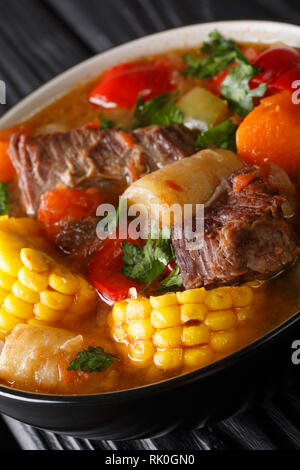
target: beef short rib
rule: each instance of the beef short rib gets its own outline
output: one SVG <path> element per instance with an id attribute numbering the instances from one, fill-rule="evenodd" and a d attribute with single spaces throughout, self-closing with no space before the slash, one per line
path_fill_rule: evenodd
<path id="1" fill-rule="evenodd" d="M 203 244 L 201 249 L 190 250 L 186 248 L 186 242 L 195 241 L 195 237 L 189 240 L 185 238 L 175 239 L 173 231 L 173 244 L 177 261 L 181 271 L 184 287 L 188 289 L 200 287 L 214 287 L 220 285 L 235 283 L 256 278 L 268 278 L 279 272 L 292 263 L 299 253 L 296 237 L 289 220 L 284 214 L 290 204 L 289 197 L 292 193 L 285 184 L 286 195 L 281 192 L 283 186 L 282 182 L 286 183 L 287 179 L 278 168 L 275 180 L 273 166 L 271 178 L 266 177 L 262 169 L 254 166 L 248 166 L 234 173 L 228 180 L 227 191 L 205 211 Z M 240 188 L 235 177 L 246 175 L 241 181 L 249 181 L 244 187 Z"/>
<path id="2" fill-rule="evenodd" d="M 81 129 L 68 132 L 31 137 L 21 132 L 14 134 L 11 139 L 9 151 L 12 162 L 17 172 L 22 198 L 26 212 L 31 215 L 37 212 L 42 194 L 61 183 L 70 188 L 85 187 L 96 187 L 101 189 L 114 184 L 123 189 L 127 185 L 146 174 L 174 161 L 192 154 L 194 150 L 194 139 L 189 131 L 176 124 L 164 128 L 154 126 L 129 132 L 114 130 Z"/>

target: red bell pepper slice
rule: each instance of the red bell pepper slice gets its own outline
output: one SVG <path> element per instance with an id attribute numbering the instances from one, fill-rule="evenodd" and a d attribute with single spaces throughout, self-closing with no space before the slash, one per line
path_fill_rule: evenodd
<path id="1" fill-rule="evenodd" d="M 291 92 L 294 88 L 292 86 L 295 81 L 299 81 L 300 79 L 300 62 L 297 66 L 292 68 L 282 75 L 274 82 L 273 87 L 278 89 L 279 91 L 284 90 L 291 90 Z"/>
<path id="2" fill-rule="evenodd" d="M 173 76 L 174 66 L 167 60 L 164 59 L 153 62 L 133 63 L 126 63 L 110 68 L 102 77 L 100 81 L 91 93 L 88 100 L 93 104 L 107 108 L 114 108 L 118 106 L 129 109 L 133 108 L 140 95 L 145 101 L 174 89 Z"/>
<path id="3" fill-rule="evenodd" d="M 290 70 L 296 68 L 300 63 L 300 52 L 290 47 L 276 47 L 265 50 L 255 62 L 254 66 L 263 68 L 263 72 L 253 78 L 250 82 L 250 87 L 254 88 L 263 83 L 268 83 L 268 88 L 267 93 L 268 95 L 287 89 L 291 90 L 289 77 L 283 78 Z"/>
<path id="4" fill-rule="evenodd" d="M 145 286 L 145 284 L 135 280 L 127 278 L 122 272 L 123 258 L 122 240 L 116 239 L 117 240 L 106 239 L 104 242 L 102 247 L 92 261 L 89 267 L 89 276 L 93 285 L 103 297 L 113 302 L 127 299 L 129 296 L 129 289 L 133 287 L 137 288 L 140 292 Z M 138 241 L 129 240 L 132 243 L 138 244 Z"/>

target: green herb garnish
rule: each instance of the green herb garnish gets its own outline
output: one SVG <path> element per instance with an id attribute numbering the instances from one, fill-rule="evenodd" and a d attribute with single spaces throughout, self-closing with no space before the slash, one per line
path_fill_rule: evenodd
<path id="1" fill-rule="evenodd" d="M 7 183 L 0 183 L 0 216 L 6 215 L 9 214 L 10 210 L 10 206 L 9 201 L 10 201 L 9 188 L 9 184 Z"/>
<path id="2" fill-rule="evenodd" d="M 184 75 L 195 77 L 201 79 L 213 77 L 223 70 L 237 58 L 238 48 L 234 42 L 224 37 L 217 31 L 214 31 L 209 34 L 209 40 L 205 43 L 201 50 L 203 56 L 199 57 L 192 55 L 185 55 L 184 60 L 188 63 L 188 68 L 184 71 Z"/>
<path id="3" fill-rule="evenodd" d="M 161 281 L 161 285 L 166 288 L 168 289 L 177 287 L 181 287 L 183 285 L 183 281 L 180 273 L 180 269 L 178 265 L 176 265 L 176 266 L 170 274 L 165 280 Z"/>
<path id="4" fill-rule="evenodd" d="M 170 94 L 166 93 L 145 102 L 142 97 L 138 99 L 134 112 L 134 116 L 132 128 L 145 127 L 151 125 L 155 125 L 166 126 L 175 123 L 182 124 L 183 120 L 183 113 L 176 105 L 175 100 L 179 93 Z"/>
<path id="5" fill-rule="evenodd" d="M 106 370 L 113 365 L 113 361 L 119 361 L 121 359 L 111 354 L 105 353 L 102 347 L 93 348 L 95 347 L 89 347 L 88 350 L 84 350 L 78 353 L 77 357 L 72 361 L 69 366 L 68 371 L 80 371 L 94 373 L 98 372 L 102 372 Z"/>
<path id="6" fill-rule="evenodd" d="M 123 274 L 129 278 L 137 280 L 146 284 L 144 291 L 145 293 L 154 281 L 158 279 L 163 273 L 168 263 L 174 259 L 174 254 L 171 242 L 171 232 L 168 227 L 164 227 L 160 232 L 158 238 L 154 238 L 153 232 L 149 237 L 147 242 L 143 249 L 136 245 L 126 242 L 123 243 L 123 251 L 124 255 L 123 259 L 124 263 L 122 270 Z M 162 286 L 164 281 L 161 281 Z M 179 275 L 179 269 L 177 274 Z"/>
<path id="7" fill-rule="evenodd" d="M 263 97 L 267 88 L 267 84 L 260 84 L 256 89 L 250 89 L 249 82 L 251 79 L 262 71 L 260 68 L 254 67 L 242 53 L 236 44 L 232 41 L 224 37 L 217 31 L 213 31 L 209 36 L 209 40 L 200 51 L 205 55 L 200 57 L 190 55 L 186 55 L 184 58 L 188 65 L 184 73 L 185 75 L 195 77 L 200 79 L 209 78 L 215 76 L 223 70 L 229 65 L 236 62 L 237 64 L 228 74 L 223 83 L 221 94 L 222 98 L 227 99 L 231 107 L 238 115 L 245 116 L 253 109 L 254 105 L 253 98 L 258 97 Z"/>
<path id="8" fill-rule="evenodd" d="M 116 124 L 112 121 L 108 119 L 102 117 L 100 113 L 99 117 L 100 125 L 100 129 L 103 130 L 112 129 L 116 127 Z"/>
<path id="9" fill-rule="evenodd" d="M 221 96 L 229 101 L 229 103 L 234 112 L 241 116 L 246 116 L 253 109 L 254 105 L 253 98 L 258 97 L 262 97 L 265 95 L 267 88 L 267 84 L 263 83 L 254 89 L 250 89 L 249 82 L 254 76 L 260 73 L 261 69 L 258 69 L 249 63 L 241 62 L 229 72 L 222 85 Z"/>
<path id="10" fill-rule="evenodd" d="M 216 126 L 209 130 L 199 135 L 196 141 L 195 146 L 200 149 L 209 148 L 221 148 L 236 151 L 236 133 L 238 126 L 232 123 L 233 122 L 229 119 Z"/>

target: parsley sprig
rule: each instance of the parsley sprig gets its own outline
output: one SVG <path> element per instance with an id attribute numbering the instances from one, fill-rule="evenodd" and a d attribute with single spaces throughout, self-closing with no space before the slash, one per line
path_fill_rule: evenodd
<path id="1" fill-rule="evenodd" d="M 241 116 L 246 116 L 253 109 L 254 105 L 253 98 L 262 97 L 265 95 L 267 88 L 267 84 L 263 83 L 254 89 L 250 89 L 249 82 L 254 76 L 260 73 L 261 69 L 256 68 L 252 65 L 243 61 L 241 61 L 238 65 L 231 70 L 223 82 L 221 96 L 228 100 L 234 112 Z"/>
<path id="2" fill-rule="evenodd" d="M 123 242 L 123 251 L 124 255 L 123 259 L 124 263 L 122 270 L 123 274 L 129 278 L 137 280 L 146 284 L 144 291 L 145 293 L 153 283 L 161 277 L 170 261 L 174 260 L 174 253 L 171 241 L 171 232 L 168 227 L 164 227 L 159 233 L 159 237 L 155 237 L 153 231 L 150 235 L 143 249 L 129 242 Z M 179 272 L 179 268 L 176 267 L 168 278 L 162 281 L 161 284 L 164 288 L 170 288 L 182 285 L 182 280 Z"/>
<path id="3" fill-rule="evenodd" d="M 224 37 L 217 31 L 214 31 L 209 34 L 209 40 L 205 43 L 201 50 L 203 56 L 199 57 L 192 55 L 185 55 L 184 58 L 188 65 L 188 68 L 184 71 L 184 75 L 195 77 L 201 79 L 213 77 L 223 70 L 236 59 L 236 57 L 239 52 L 238 48 L 234 42 Z"/>
<path id="4" fill-rule="evenodd" d="M 77 357 L 72 361 L 69 366 L 68 371 L 80 371 L 93 373 L 102 372 L 106 370 L 113 365 L 114 361 L 120 361 L 120 358 L 111 354 L 106 353 L 102 347 L 89 347 L 88 350 L 84 350 L 78 353 Z"/>
<path id="5" fill-rule="evenodd" d="M 100 129 L 103 130 L 112 129 L 116 127 L 116 126 L 115 122 L 112 121 L 106 118 L 105 118 L 101 116 L 103 115 L 99 114 L 98 118 L 100 122 Z"/>
<path id="6" fill-rule="evenodd" d="M 0 216 L 1 216 L 9 214 L 10 210 L 10 206 L 9 201 L 10 201 L 9 188 L 9 184 L 7 183 L 0 183 Z"/>
<path id="7" fill-rule="evenodd" d="M 199 135 L 194 146 L 199 149 L 212 148 L 221 148 L 236 151 L 236 133 L 238 126 L 234 124 L 230 119 L 228 119 L 220 124 L 205 132 Z"/>
<path id="8" fill-rule="evenodd" d="M 267 86 L 264 82 L 254 89 L 250 89 L 249 83 L 251 79 L 262 71 L 260 68 L 254 67 L 242 53 L 236 44 L 232 41 L 224 37 L 218 31 L 212 31 L 209 36 L 209 41 L 205 43 L 201 51 L 204 55 L 200 57 L 190 55 L 186 55 L 184 58 L 188 66 L 184 73 L 185 75 L 195 77 L 201 79 L 213 77 L 223 70 L 229 65 L 236 62 L 237 64 L 228 74 L 223 83 L 222 87 L 221 96 L 228 100 L 231 107 L 238 115 L 245 116 L 253 109 L 254 105 L 253 98 L 265 96 Z"/>
<path id="9" fill-rule="evenodd" d="M 135 107 L 132 128 L 145 127 L 151 125 L 155 125 L 166 126 L 174 123 L 183 124 L 183 113 L 176 105 L 176 99 L 179 93 L 165 93 L 145 102 L 143 98 L 139 98 Z"/>

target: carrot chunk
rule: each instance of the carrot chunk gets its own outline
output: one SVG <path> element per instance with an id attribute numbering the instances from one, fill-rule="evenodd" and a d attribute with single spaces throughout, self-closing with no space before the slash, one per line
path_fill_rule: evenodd
<path id="1" fill-rule="evenodd" d="M 300 105 L 294 104 L 292 100 L 292 93 L 285 91 L 262 100 L 260 105 L 255 108 L 245 119 L 239 127 L 237 133 L 237 148 L 239 156 L 248 163 L 261 164 L 265 162 L 273 162 L 290 172 L 300 168 Z"/>

